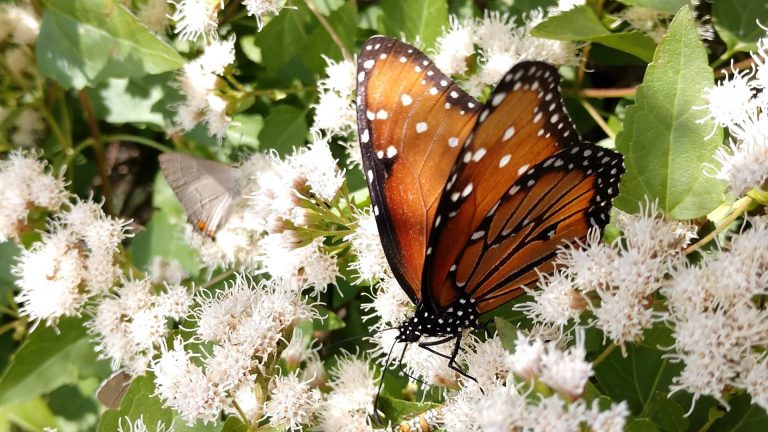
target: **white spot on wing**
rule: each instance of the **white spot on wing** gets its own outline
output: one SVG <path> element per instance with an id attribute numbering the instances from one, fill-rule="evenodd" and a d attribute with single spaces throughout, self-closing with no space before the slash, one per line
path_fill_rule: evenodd
<path id="1" fill-rule="evenodd" d="M 413 100 L 412 99 L 408 94 L 402 94 L 401 97 L 401 101 L 403 105 L 403 106 L 407 106 L 411 104 Z"/>
<path id="2" fill-rule="evenodd" d="M 449 146 L 453 148 L 457 146 L 459 143 L 459 139 L 456 137 L 450 137 L 448 141 Z"/>
<path id="3" fill-rule="evenodd" d="M 388 112 L 382 109 L 383 110 L 379 110 L 376 114 L 376 118 L 383 120 L 386 120 L 388 117 Z"/>
<path id="4" fill-rule="evenodd" d="M 505 166 L 510 162 L 511 158 L 511 154 L 505 154 L 499 161 L 499 168 L 503 168 Z"/>
<path id="5" fill-rule="evenodd" d="M 417 133 L 422 133 L 428 130 L 428 126 L 426 122 L 420 122 L 416 124 L 415 128 Z"/>
<path id="6" fill-rule="evenodd" d="M 515 130 L 514 126 L 512 126 L 507 129 L 506 130 L 503 135 L 502 140 L 505 141 L 509 139 L 514 135 L 515 131 Z"/>

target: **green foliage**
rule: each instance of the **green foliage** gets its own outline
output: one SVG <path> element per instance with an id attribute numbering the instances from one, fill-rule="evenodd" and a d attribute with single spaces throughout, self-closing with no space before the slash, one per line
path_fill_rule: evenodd
<path id="1" fill-rule="evenodd" d="M 81 377 L 102 377 L 107 375 L 107 366 L 105 362 L 97 360 L 82 319 L 68 318 L 60 322 L 57 329 L 40 325 L 20 347 L 0 379 L 0 405 L 22 402 L 30 400 L 65 384 L 76 383 Z"/>
<path id="2" fill-rule="evenodd" d="M 703 167 L 707 164 L 713 164 L 715 151 L 722 141 L 722 133 L 719 129 L 713 134 L 715 127 L 712 121 L 701 121 L 706 114 L 694 108 L 706 105 L 702 89 L 712 85 L 713 75 L 707 64 L 705 51 L 697 36 L 690 10 L 685 7 L 674 19 L 667 34 L 654 55 L 654 62 L 648 66 L 643 83 L 637 90 L 636 104 L 627 108 L 624 129 L 616 138 L 616 148 L 624 154 L 627 171 L 622 180 L 621 193 L 615 202 L 617 207 L 629 212 L 636 212 L 646 196 L 659 202 L 660 209 L 668 216 L 679 219 L 691 219 L 704 215 L 719 205 L 723 199 L 724 184 L 704 174 Z"/>
<path id="3" fill-rule="evenodd" d="M 688 0 L 619 0 L 623 3 L 627 5 L 645 8 L 667 13 L 670 14 L 674 14 L 678 12 L 681 7 L 691 4 Z"/>
<path id="4" fill-rule="evenodd" d="M 413 42 L 418 37 L 426 47 L 432 47 L 443 27 L 448 26 L 448 8 L 446 2 L 442 0 L 407 1 L 393 0 L 383 0 L 381 6 L 384 13 L 380 17 L 380 29 L 387 35 L 398 37 L 402 34 L 406 40 Z"/>
<path id="5" fill-rule="evenodd" d="M 269 114 L 264 120 L 264 126 L 258 136 L 259 141 L 266 144 L 267 148 L 275 149 L 280 155 L 285 155 L 291 152 L 294 146 L 303 141 L 308 132 L 308 127 L 305 119 L 306 111 L 287 105 L 279 105 L 272 109 Z"/>
<path id="6" fill-rule="evenodd" d="M 63 87 L 81 89 L 86 86 L 94 86 L 110 78 L 128 78 L 161 73 L 177 69 L 183 64 L 183 59 L 172 47 L 149 32 L 118 0 L 47 0 L 37 47 L 37 58 L 40 71 L 43 75 L 57 80 Z"/>
<path id="7" fill-rule="evenodd" d="M 729 49 L 735 51 L 749 51 L 756 49 L 756 43 L 766 32 L 760 26 L 768 22 L 768 2 L 733 0 L 719 0 L 712 3 L 712 18 L 719 35 L 726 43 Z"/>

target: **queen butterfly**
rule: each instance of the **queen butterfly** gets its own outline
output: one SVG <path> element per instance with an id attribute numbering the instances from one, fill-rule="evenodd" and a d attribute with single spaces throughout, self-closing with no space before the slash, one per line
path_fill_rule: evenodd
<path id="1" fill-rule="evenodd" d="M 400 326 L 396 341 L 413 343 L 448 359 L 450 368 L 466 376 L 455 363 L 464 329 L 480 329 L 479 316 L 506 303 L 537 282 L 539 273 L 552 272 L 557 249 L 566 242 L 585 238 L 590 228 L 605 228 L 623 169 L 622 156 L 613 151 L 582 142 L 565 110 L 558 87 L 560 77 L 553 65 L 527 60 L 516 65 L 503 77 L 484 105 L 466 93 L 412 45 L 377 35 L 365 42 L 359 55 L 357 73 L 357 117 L 364 169 L 383 249 L 394 275 L 416 308 L 414 315 Z M 456 340 L 450 357 L 430 347 Z M 439 338 L 432 341 L 420 341 L 425 336 Z"/>

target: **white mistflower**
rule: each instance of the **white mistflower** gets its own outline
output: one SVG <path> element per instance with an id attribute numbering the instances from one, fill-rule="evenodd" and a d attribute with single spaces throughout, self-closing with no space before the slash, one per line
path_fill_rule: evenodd
<path id="1" fill-rule="evenodd" d="M 755 364 L 751 364 L 744 378 L 744 387 L 750 395 L 753 403 L 758 405 L 768 411 L 768 358 L 764 357 L 762 360 Z"/>
<path id="2" fill-rule="evenodd" d="M 331 390 L 326 399 L 328 406 L 336 410 L 349 412 L 356 411 L 373 413 L 373 403 L 377 388 L 375 384 L 376 379 L 365 359 L 356 358 L 351 355 L 342 355 L 337 364 L 331 371 L 331 379 L 329 383 Z"/>
<path id="3" fill-rule="evenodd" d="M 447 75 L 459 75 L 465 73 L 467 66 L 467 60 L 473 53 L 473 40 L 474 26 L 471 21 L 466 21 L 462 22 L 454 16 L 450 16 L 449 28 L 437 39 L 436 44 L 434 60 L 435 65 Z"/>
<path id="4" fill-rule="evenodd" d="M 514 18 L 496 11 L 486 11 L 482 19 L 478 20 L 474 36 L 476 45 L 482 50 L 486 52 L 493 51 L 504 51 L 517 46 L 519 37 L 522 37 L 521 31 L 515 28 Z"/>
<path id="5" fill-rule="evenodd" d="M 228 65 L 234 63 L 235 59 L 235 38 L 232 36 L 226 39 L 213 41 L 205 47 L 203 54 L 196 59 L 195 63 L 199 65 L 202 70 L 206 72 L 218 75 L 222 74 Z"/>
<path id="6" fill-rule="evenodd" d="M 263 27 L 263 16 L 268 13 L 277 15 L 284 6 L 284 0 L 242 0 L 242 4 L 245 6 L 249 16 L 254 16 L 259 30 Z"/>
<path id="7" fill-rule="evenodd" d="M 37 112 L 28 108 L 23 110 L 13 123 L 13 132 L 11 135 L 11 141 L 16 145 L 22 147 L 33 147 L 39 144 L 45 134 L 46 129 L 46 125 L 41 115 Z"/>
<path id="8" fill-rule="evenodd" d="M 357 226 L 354 232 L 345 237 L 351 244 L 357 259 L 349 266 L 359 274 L 361 280 L 371 281 L 387 277 L 391 272 L 382 247 L 377 225 L 374 214 L 368 209 L 359 213 Z"/>
<path id="9" fill-rule="evenodd" d="M 218 26 L 217 14 L 221 4 L 218 0 L 177 0 L 168 2 L 175 6 L 175 11 L 169 18 L 176 22 L 175 31 L 181 39 L 193 41 L 202 36 L 206 39 L 214 39 Z"/>
<path id="10" fill-rule="evenodd" d="M 227 101 L 218 95 L 210 94 L 206 97 L 207 106 L 204 112 L 203 118 L 207 126 L 209 134 L 221 141 L 226 133 L 228 127 L 231 123 L 232 119 L 227 113 Z"/>
<path id="11" fill-rule="evenodd" d="M 129 417 L 120 417 L 118 424 L 118 432 L 149 432 L 149 427 L 144 423 L 143 415 L 134 421 L 131 421 Z M 168 427 L 159 419 L 154 428 L 154 432 L 174 432 L 173 424 Z"/>
<path id="12" fill-rule="evenodd" d="M 735 71 L 730 77 L 717 83 L 712 87 L 705 90 L 704 94 L 707 100 L 707 107 L 709 114 L 706 118 L 711 118 L 718 125 L 724 127 L 738 127 L 747 122 L 753 107 L 753 91 L 749 83 L 752 72 L 748 71 Z"/>
<path id="13" fill-rule="evenodd" d="M 161 284 L 166 283 L 173 284 L 177 284 L 182 280 L 188 277 L 188 274 L 179 261 L 175 259 L 170 259 L 160 256 L 154 256 L 150 264 L 149 274 L 153 284 Z"/>
<path id="14" fill-rule="evenodd" d="M 505 360 L 508 354 L 506 350 L 501 346 L 501 340 L 497 336 L 481 342 L 471 337 L 464 346 L 462 362 L 467 364 L 467 374 L 473 377 L 477 381 L 467 380 L 464 386 L 470 388 L 476 386 L 483 389 L 487 388 L 491 388 L 509 375 L 510 371 L 509 367 Z"/>
<path id="15" fill-rule="evenodd" d="M 255 423 L 259 421 L 262 414 L 263 403 L 257 396 L 257 392 L 256 385 L 252 382 L 246 382 L 238 387 L 232 392 L 233 396 L 233 402 L 237 404 L 238 409 L 236 409 L 231 405 L 227 407 L 226 411 L 233 415 L 240 415 L 239 409 L 251 423 Z"/>
<path id="16" fill-rule="evenodd" d="M 528 408 L 526 402 L 525 397 L 517 393 L 516 388 L 498 385 L 493 385 L 488 387 L 486 394 L 478 400 L 475 404 L 477 422 L 480 430 L 486 432 L 498 432 L 516 430 L 515 426 L 521 425 L 524 421 Z"/>
<path id="17" fill-rule="evenodd" d="M 71 230 L 61 229 L 54 233 L 45 235 L 41 241 L 36 243 L 29 249 L 23 251 L 12 271 L 17 278 L 16 284 L 21 290 L 16 299 L 21 304 L 20 313 L 35 321 L 45 320 L 49 323 L 56 323 L 60 317 L 78 315 L 87 298 L 84 282 L 87 275 L 87 269 L 83 260 L 76 235 Z"/>
<path id="18" fill-rule="evenodd" d="M 557 271 L 553 273 L 540 276 L 537 290 L 527 290 L 535 301 L 515 305 L 513 309 L 524 311 L 526 315 L 536 322 L 547 323 L 563 327 L 571 320 L 577 319 L 585 307 L 585 301 L 576 290 L 571 279 L 562 272 Z"/>
<path id="19" fill-rule="evenodd" d="M 406 321 L 413 312 L 412 302 L 394 278 L 390 277 L 386 277 L 380 281 L 374 293 L 371 297 L 371 302 L 362 304 L 362 309 L 370 313 L 365 319 L 375 318 L 379 319 L 377 326 L 382 329 L 393 326 L 397 326 Z"/>
<path id="20" fill-rule="evenodd" d="M 194 311 L 197 323 L 196 330 L 198 336 L 204 340 L 215 342 L 220 342 L 226 340 L 236 328 L 240 326 L 248 314 L 256 307 L 259 297 L 258 293 L 251 289 L 245 278 L 239 276 L 235 283 L 230 284 L 226 289 L 218 291 L 212 298 L 206 291 L 200 291 L 199 302 L 200 306 Z"/>
<path id="21" fill-rule="evenodd" d="M 625 401 L 618 403 L 612 404 L 608 410 L 601 412 L 597 400 L 594 400 L 590 409 L 586 414 L 586 420 L 593 432 L 624 432 L 627 419 L 630 415 L 630 411 Z"/>
<path id="22" fill-rule="evenodd" d="M 6 23 L 11 26 L 10 31 L 13 42 L 22 45 L 30 45 L 36 42 L 40 29 L 40 22 L 32 9 L 25 5 L 6 4 L 2 11 L 5 16 Z"/>
<path id="23" fill-rule="evenodd" d="M 301 381 L 295 374 L 285 376 L 277 376 L 270 383 L 272 387 L 269 398 L 264 405 L 264 416 L 268 417 L 270 426 L 279 427 L 293 431 L 298 430 L 303 430 L 302 426 L 310 423 L 320 405 L 321 393 L 316 389 L 311 388 L 308 382 Z"/>
<path id="24" fill-rule="evenodd" d="M 582 5 L 586 4 L 586 0 L 558 0 L 556 8 L 557 11 L 562 12 L 567 11 Z"/>
<path id="25" fill-rule="evenodd" d="M 549 343 L 546 350 L 541 356 L 540 362 L 541 370 L 540 380 L 560 393 L 572 398 L 578 397 L 583 393 L 586 383 L 593 374 L 592 365 L 585 360 L 586 352 L 583 343 L 583 332 L 577 333 L 576 344 L 565 351 L 558 349 L 555 344 Z"/>
<path id="26" fill-rule="evenodd" d="M 356 88 L 357 82 L 356 78 L 357 68 L 354 62 L 346 60 L 337 62 L 327 57 L 323 56 L 327 64 L 325 71 L 326 77 L 318 81 L 318 88 L 325 90 L 334 91 L 344 98 L 348 98 L 352 96 Z"/>
<path id="27" fill-rule="evenodd" d="M 479 426 L 481 421 L 479 411 L 477 407 L 477 397 L 473 394 L 471 395 L 465 392 L 461 392 L 446 400 L 443 410 L 442 420 L 445 430 L 460 432 L 473 432 L 481 430 Z M 495 418 L 492 420 L 503 422 L 503 426 L 508 426 L 505 419 Z M 494 395 L 493 399 L 498 399 L 495 393 L 496 389 L 495 386 L 493 390 Z M 493 400 L 488 405 L 495 404 Z"/>
<path id="28" fill-rule="evenodd" d="M 730 190 L 737 194 L 741 195 L 753 188 L 761 186 L 768 178 L 768 171 L 766 167 L 768 162 L 768 114 L 762 112 L 739 126 L 740 130 L 732 130 L 736 137 L 730 139 L 730 148 L 721 148 L 717 150 L 716 157 L 719 166 L 714 176 L 727 182 Z"/>
<path id="29" fill-rule="evenodd" d="M 179 320 L 186 316 L 190 308 L 194 302 L 194 298 L 189 289 L 182 285 L 175 284 L 173 285 L 166 285 L 165 290 L 157 297 L 156 301 L 158 302 L 157 307 L 161 309 L 164 315 L 176 320 Z"/>
<path id="30" fill-rule="evenodd" d="M 315 134 L 313 143 L 308 146 L 306 151 L 301 151 L 294 154 L 290 159 L 290 161 L 306 180 L 306 182 L 312 192 L 324 201 L 332 201 L 333 199 L 344 182 L 344 171 L 340 170 L 337 166 L 336 160 L 331 153 L 329 145 L 328 138 Z"/>
<path id="31" fill-rule="evenodd" d="M 318 102 L 312 107 L 315 111 L 313 129 L 325 131 L 330 134 L 338 135 L 339 134 L 343 135 L 353 130 L 356 126 L 356 113 L 355 106 L 351 99 L 334 91 L 320 91 L 318 98 Z"/>
<path id="32" fill-rule="evenodd" d="M 311 345 L 306 342 L 302 331 L 299 327 L 293 328 L 293 333 L 288 344 L 282 352 L 281 357 L 286 363 L 290 371 L 299 367 L 301 363 L 308 359 L 312 356 L 313 352 Z"/>
<path id="33" fill-rule="evenodd" d="M 530 407 L 525 424 L 531 431 L 542 432 L 575 431 L 580 430 L 579 425 L 585 420 L 586 414 L 586 408 L 582 401 L 578 401 L 567 405 L 564 400 L 557 396 L 551 396 L 543 399 L 537 404 Z"/>
<path id="34" fill-rule="evenodd" d="M 544 344 L 538 338 L 530 338 L 520 332 L 517 332 L 515 351 L 506 357 L 506 363 L 510 370 L 516 375 L 525 380 L 530 380 L 534 378 L 538 378 L 541 373 L 541 360 L 545 350 Z"/>
<path id="35" fill-rule="evenodd" d="M 38 207 L 54 211 L 60 209 L 69 197 L 62 178 L 51 175 L 46 167 L 46 162 L 38 160 L 31 155 L 19 152 L 10 152 L 5 160 L 0 160 L 0 182 L 3 186 L 0 190 L 0 242 L 11 240 L 17 240 L 20 233 L 26 230 L 27 217 L 31 208 Z"/>
<path id="36" fill-rule="evenodd" d="M 168 24 L 168 0 L 148 0 L 142 5 L 141 5 L 137 15 L 140 21 L 152 31 L 159 34 L 164 34 Z"/>

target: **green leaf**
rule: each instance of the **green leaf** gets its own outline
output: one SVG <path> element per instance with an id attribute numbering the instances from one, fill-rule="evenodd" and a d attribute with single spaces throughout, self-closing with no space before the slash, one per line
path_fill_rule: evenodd
<path id="1" fill-rule="evenodd" d="M 336 315 L 335 313 L 320 305 L 315 306 L 315 307 L 321 319 L 316 319 L 313 324 L 313 329 L 320 331 L 331 331 L 343 328 L 346 326 L 345 322 Z"/>
<path id="2" fill-rule="evenodd" d="M 689 430 L 689 421 L 684 410 L 676 401 L 667 398 L 667 393 L 657 392 L 656 394 L 652 412 L 652 418 L 657 425 L 670 432 L 683 432 Z"/>
<path id="3" fill-rule="evenodd" d="M 517 334 L 517 329 L 514 325 L 503 319 L 499 317 L 494 317 L 494 323 L 499 337 L 502 345 L 504 349 L 512 353 L 515 349 Z"/>
<path id="4" fill-rule="evenodd" d="M 585 5 L 577 7 L 546 19 L 531 30 L 531 35 L 539 37 L 559 40 L 578 41 L 583 40 L 597 43 L 631 54 L 647 62 L 652 60 L 656 44 L 652 39 L 643 33 L 637 32 L 611 33 L 604 26 L 591 8 Z"/>
<path id="5" fill-rule="evenodd" d="M 530 31 L 532 36 L 552 39 L 573 41 L 578 40 L 584 40 L 595 37 L 606 36 L 611 34 L 603 25 L 590 7 L 583 5 L 550 17 L 539 24 Z"/>
<path id="6" fill-rule="evenodd" d="M 656 43 L 652 38 L 641 32 L 624 32 L 620 33 L 612 33 L 608 35 L 592 37 L 587 40 L 607 46 L 626 53 L 631 54 L 647 63 L 652 61 L 656 47 Z"/>
<path id="7" fill-rule="evenodd" d="M 58 426 L 56 419 L 43 398 L 39 397 L 27 401 L 4 406 L 0 407 L 0 418 L 4 418 L 16 426 L 26 430 L 42 430 L 45 428 L 55 428 Z M 16 428 L 4 429 L 5 430 L 17 430 Z"/>
<path id="8" fill-rule="evenodd" d="M 79 89 L 96 84 L 110 78 L 123 78 L 157 74 L 177 69 L 183 65 L 184 59 L 169 45 L 150 33 L 140 21 L 117 0 L 46 0 L 40 32 L 37 44 L 37 61 L 41 75 L 57 80 L 63 87 Z"/>
<path id="9" fill-rule="evenodd" d="M 96 117 L 110 123 L 117 124 L 133 123 L 150 124 L 163 129 L 171 122 L 175 113 L 171 108 L 182 99 L 178 90 L 171 85 L 174 79 L 174 75 L 170 73 L 151 75 L 142 77 L 109 79 L 94 88 L 87 88 L 86 92 L 91 100 Z"/>
<path id="10" fill-rule="evenodd" d="M 659 430 L 657 426 L 653 422 L 648 419 L 642 418 L 638 419 L 629 419 L 627 423 L 625 428 L 625 432 L 658 432 Z"/>
<path id="11" fill-rule="evenodd" d="M 227 141 L 235 145 L 242 146 L 246 146 L 254 149 L 258 149 L 260 144 L 258 136 L 264 126 L 264 121 L 261 115 L 257 114 L 239 114 L 234 117 L 232 123 L 226 131 Z"/>
<path id="12" fill-rule="evenodd" d="M 184 241 L 184 224 L 186 216 L 183 208 L 163 176 L 159 172 L 154 182 L 153 195 L 153 206 L 156 208 L 144 230 L 138 233 L 131 242 L 130 251 L 134 265 L 142 269 L 148 270 L 153 257 L 158 256 L 178 260 L 186 271 L 194 277 L 198 275 L 200 270 L 200 264 L 197 252 Z"/>
<path id="13" fill-rule="evenodd" d="M 733 431 L 746 432 L 761 432 L 765 431 L 768 424 L 768 416 L 765 410 L 753 402 L 748 394 L 742 393 L 733 398 L 729 401 L 731 408 L 725 414 L 725 415 L 714 422 L 709 430 L 716 431 L 729 432 Z"/>
<path id="14" fill-rule="evenodd" d="M 380 5 L 384 13 L 379 17 L 382 21 L 381 27 L 387 35 L 400 38 L 402 33 L 407 41 L 412 42 L 416 41 L 417 37 L 423 42 L 426 48 L 432 47 L 444 27 L 448 25 L 448 8 L 446 0 L 423 0 L 417 1 L 383 0 Z"/>
<path id="15" fill-rule="evenodd" d="M 701 121 L 705 114 L 693 107 L 706 105 L 702 90 L 713 85 L 713 73 L 707 64 L 707 55 L 698 37 L 690 9 L 686 7 L 672 21 L 669 31 L 660 44 L 654 56 L 653 63 L 648 66 L 643 83 L 637 88 L 636 104 L 627 108 L 623 131 L 617 136 L 616 147 L 625 157 L 626 172 L 622 179 L 621 192 L 615 203 L 618 208 L 631 213 L 636 212 L 646 196 L 659 202 L 659 207 L 667 216 L 678 219 L 690 219 L 705 215 L 723 201 L 724 184 L 704 174 L 704 164 L 714 164 L 714 152 L 722 141 L 722 130 L 707 139 L 716 126 L 710 121 Z"/>
<path id="16" fill-rule="evenodd" d="M 262 63 L 268 70 L 274 73 L 290 62 L 293 58 L 301 55 L 306 47 L 308 39 L 305 29 L 305 25 L 308 19 L 306 12 L 300 8 L 295 9 L 286 9 L 267 24 L 255 37 L 255 45 L 260 48 Z"/>
<path id="17" fill-rule="evenodd" d="M 0 242 L 0 299 L 2 299 L 2 304 L 4 304 L 8 293 L 14 289 L 14 283 L 16 279 L 11 273 L 11 268 L 14 263 L 15 258 L 21 251 L 18 245 L 12 242 Z"/>
<path id="18" fill-rule="evenodd" d="M 222 427 L 221 432 L 247 432 L 247 427 L 238 417 L 234 416 L 229 416 L 225 421 Z"/>
<path id="19" fill-rule="evenodd" d="M 748 51 L 756 49 L 756 42 L 766 33 L 760 26 L 761 22 L 764 26 L 768 21 L 768 2 L 762 1 L 726 0 L 716 0 L 712 6 L 712 19 L 718 33 L 730 50 L 743 51 Z"/>
<path id="20" fill-rule="evenodd" d="M 83 324 L 83 320 L 78 318 L 65 318 L 60 321 L 56 329 L 41 324 L 29 336 L 19 349 L 0 379 L 0 405 L 29 400 L 55 389 L 62 385 L 77 382 L 81 376 L 102 376 L 109 372 L 107 362 L 98 361 Z"/>
<path id="21" fill-rule="evenodd" d="M 305 63 L 309 69 L 316 73 L 322 73 L 327 64 L 323 56 L 336 60 L 342 60 L 343 56 L 341 50 L 328 32 L 323 26 L 318 24 L 311 36 L 309 43 L 303 51 L 303 58 Z M 357 12 L 355 7 L 351 2 L 331 13 L 327 18 L 327 21 L 334 30 L 344 46 L 350 54 L 355 52 L 355 38 L 357 27 Z"/>
<path id="22" fill-rule="evenodd" d="M 491 0 L 487 3 L 489 9 L 508 13 L 515 17 L 520 17 L 536 9 L 545 9 L 558 4 L 558 0 Z"/>
<path id="23" fill-rule="evenodd" d="M 166 427 L 166 431 L 171 424 L 174 416 L 172 410 L 163 407 L 161 400 L 151 395 L 155 392 L 155 387 L 153 381 L 153 375 L 149 374 L 134 378 L 118 410 L 108 410 L 103 413 L 100 419 L 98 427 L 98 432 L 112 432 L 117 430 L 121 420 L 124 424 L 126 417 L 131 420 L 135 420 L 142 417 L 145 424 L 153 428 L 161 421 Z"/>
<path id="24" fill-rule="evenodd" d="M 626 5 L 641 7 L 658 11 L 665 12 L 669 14 L 675 14 L 684 6 L 689 5 L 690 1 L 688 0 L 619 0 Z"/>
<path id="25" fill-rule="evenodd" d="M 308 130 L 305 118 L 306 111 L 287 105 L 279 105 L 271 110 L 269 114 L 264 121 L 264 126 L 258 136 L 262 149 L 275 149 L 280 155 L 285 155 L 291 152 L 294 147 L 303 145 L 305 141 Z"/>
<path id="26" fill-rule="evenodd" d="M 610 396 L 614 401 L 625 400 L 634 415 L 651 412 L 651 408 L 659 401 L 657 397 L 659 392 L 663 395 L 667 392 L 673 377 L 677 375 L 682 368 L 681 363 L 672 363 L 666 359 L 662 358 L 663 352 L 656 348 L 655 341 L 668 337 L 669 330 L 661 327 L 646 330 L 646 339 L 641 345 L 630 345 L 626 346 L 627 356 L 622 356 L 621 350 L 615 350 L 602 362 L 595 367 L 595 377 L 603 394 Z M 673 412 L 674 408 L 670 406 L 669 411 Z"/>
<path id="27" fill-rule="evenodd" d="M 407 416 L 409 417 L 420 414 L 438 406 L 437 404 L 428 402 L 420 403 L 396 399 L 382 394 L 379 399 L 379 409 L 386 414 L 386 418 L 387 420 L 396 424 L 401 421 Z"/>

